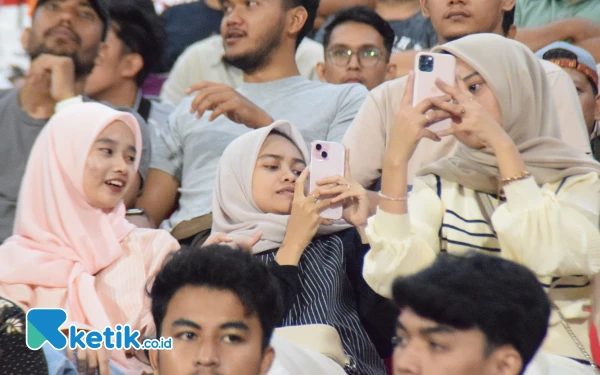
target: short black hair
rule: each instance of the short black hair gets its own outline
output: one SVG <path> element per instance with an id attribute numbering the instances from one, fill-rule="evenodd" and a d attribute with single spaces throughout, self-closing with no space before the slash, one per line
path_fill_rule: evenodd
<path id="1" fill-rule="evenodd" d="M 281 0 L 283 3 L 286 10 L 297 7 L 304 7 L 308 14 L 306 21 L 299 33 L 298 32 L 296 43 L 296 49 L 298 47 L 306 35 L 307 36 L 312 31 L 314 27 L 314 23 L 317 16 L 317 11 L 321 0 Z"/>
<path id="2" fill-rule="evenodd" d="M 186 286 L 196 286 L 232 292 L 239 298 L 247 314 L 257 314 L 263 331 L 262 342 L 263 350 L 268 347 L 274 329 L 283 317 L 283 305 L 282 296 L 277 281 L 270 273 L 266 265 L 246 251 L 235 250 L 225 245 L 209 245 L 199 249 L 191 247 L 184 246 L 179 250 L 170 254 L 154 280 L 149 295 L 152 300 L 151 309 L 158 336 L 160 338 L 162 325 L 169 303 L 178 290 Z"/>
<path id="3" fill-rule="evenodd" d="M 504 36 L 507 36 L 509 32 L 511 27 L 514 23 L 516 6 L 514 6 L 511 10 L 504 12 L 502 26 Z"/>
<path id="4" fill-rule="evenodd" d="M 349 22 L 353 22 L 366 24 L 374 28 L 382 37 L 384 41 L 384 45 L 386 52 L 386 61 L 389 62 L 395 38 L 395 33 L 388 22 L 386 21 L 373 10 L 364 6 L 357 6 L 343 9 L 334 15 L 333 19 L 330 22 L 324 29 L 323 44 L 326 50 L 329 47 L 330 39 L 332 33 L 335 28 L 340 25 Z"/>
<path id="5" fill-rule="evenodd" d="M 110 25 L 109 7 L 106 0 L 89 0 L 90 5 L 94 10 L 99 17 L 102 22 L 103 22 L 104 26 L 102 34 L 102 40 L 105 40 L 106 36 L 107 36 Z M 46 3 L 51 0 L 38 0 L 35 5 L 34 12 L 34 16 L 38 8 Z"/>
<path id="6" fill-rule="evenodd" d="M 154 8 L 152 0 L 110 0 L 110 16 L 113 22 L 113 29 L 118 38 L 122 41 L 125 47 L 125 53 L 135 53 L 140 55 L 143 59 L 144 65 L 135 78 L 137 85 L 141 86 L 150 73 L 159 71 L 165 46 L 165 32 L 159 17 Z"/>
<path id="7" fill-rule="evenodd" d="M 486 355 L 502 345 L 512 345 L 520 354 L 523 363 L 522 372 L 531 360 L 542 343 L 547 331 L 550 314 L 550 302 L 545 292 L 533 272 L 523 266 L 501 258 L 474 252 L 461 256 L 444 253 L 440 254 L 431 266 L 413 275 L 395 280 L 392 289 L 394 299 L 399 308 L 408 307 L 421 317 L 462 330 L 477 328 L 483 332 L 487 341 Z"/>
<path id="8" fill-rule="evenodd" d="M 578 63 L 578 56 L 574 52 L 561 48 L 556 48 L 548 51 L 543 54 L 542 59 L 546 60 L 555 59 L 565 59 L 572 60 Z M 592 91 L 594 96 L 598 95 L 598 88 L 594 82 L 590 77 L 586 75 L 586 77 L 592 88 Z"/>

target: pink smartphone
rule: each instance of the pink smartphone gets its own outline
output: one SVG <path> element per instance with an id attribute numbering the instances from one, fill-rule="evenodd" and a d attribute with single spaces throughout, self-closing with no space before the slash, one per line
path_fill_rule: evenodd
<path id="1" fill-rule="evenodd" d="M 413 107 L 425 99 L 431 97 L 444 95 L 445 93 L 436 86 L 435 81 L 438 77 L 448 85 L 455 86 L 456 64 L 456 59 L 453 55 L 427 52 L 421 52 L 416 55 L 415 60 L 415 68 L 414 66 L 415 77 L 413 93 Z M 439 132 L 450 128 L 452 123 L 452 119 L 445 119 L 432 124 L 427 128 L 434 132 Z"/>
<path id="2" fill-rule="evenodd" d="M 341 143 L 322 141 L 315 141 L 311 143 L 310 177 L 309 194 L 318 187 L 316 182 L 324 178 L 338 175 L 344 177 L 345 165 L 345 147 Z M 320 216 L 326 219 L 337 220 L 342 219 L 343 203 L 341 202 L 328 208 L 321 212 Z"/>

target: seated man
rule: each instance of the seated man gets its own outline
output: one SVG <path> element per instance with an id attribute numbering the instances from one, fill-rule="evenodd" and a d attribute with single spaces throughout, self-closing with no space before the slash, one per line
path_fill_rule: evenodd
<path id="1" fill-rule="evenodd" d="M 572 360 L 540 352 L 536 355 L 546 335 L 551 308 L 546 294 L 533 273 L 525 267 L 501 258 L 476 253 L 463 256 L 441 254 L 430 267 L 410 276 L 397 279 L 392 286 L 394 300 L 400 309 L 393 359 L 394 374 L 445 375 L 540 375 L 593 374 L 591 367 L 582 365 Z"/>
<path id="2" fill-rule="evenodd" d="M 155 375 L 181 375 L 195 373 L 217 373 L 225 375 L 334 375 L 344 374 L 343 368 L 329 358 L 315 351 L 303 349 L 272 332 L 284 315 L 281 293 L 276 280 L 261 261 L 246 252 L 232 249 L 225 245 L 213 245 L 200 249 L 184 247 L 173 254 L 156 277 L 150 293 L 152 300 L 152 313 L 158 337 L 173 337 L 173 349 L 166 351 L 150 351 L 150 360 Z"/>
<path id="3" fill-rule="evenodd" d="M 372 188 L 380 177 L 387 136 L 395 121 L 396 112 L 404 92 L 406 83 L 406 76 L 384 83 L 370 92 L 366 101 L 344 137 L 344 143 L 351 150 L 350 161 L 353 178 L 365 187 Z M 442 43 L 460 38 L 466 35 L 488 32 L 506 36 L 511 29 L 514 1 L 502 1 L 474 0 L 457 9 L 453 3 L 445 0 L 422 1 L 424 14 L 430 17 Z M 589 139 L 575 88 L 569 76 L 561 68 L 547 61 L 542 61 L 554 101 L 559 123 L 565 126 L 561 131 L 561 140 L 587 153 L 591 153 Z M 452 155 L 458 143 L 454 137 L 448 136 L 437 142 L 427 139 L 420 142 L 408 166 L 409 183 L 420 168 L 443 157 Z M 376 203 L 378 199 L 375 194 L 373 199 Z"/>
<path id="4" fill-rule="evenodd" d="M 555 42 L 537 52 L 536 55 L 541 58 L 552 62 L 563 68 L 569 75 L 572 79 L 577 90 L 588 132 L 592 140 L 591 147 L 597 161 L 600 156 L 600 145 L 597 144 L 598 140 L 597 134 L 598 130 L 595 125 L 596 121 L 600 119 L 600 97 L 598 89 L 598 74 L 595 60 L 591 54 L 583 49 L 565 42 Z"/>
<path id="5" fill-rule="evenodd" d="M 162 139 L 154 145 L 151 167 L 147 183 L 137 205 L 147 213 L 156 225 L 161 223 L 161 228 L 169 230 L 176 239 L 195 245 L 202 244 L 212 224 L 212 196 L 217 167 L 221 155 L 229 143 L 241 135 L 279 120 L 288 120 L 297 126 L 307 142 L 316 140 L 341 141 L 346 130 L 362 104 L 368 92 L 364 86 L 356 84 L 334 85 L 309 80 L 301 76 L 295 61 L 296 49 L 304 36 L 312 28 L 318 4 L 318 0 L 274 0 L 257 6 L 244 0 L 228 0 L 223 3 L 225 10 L 221 33 L 225 39 L 224 61 L 244 71 L 244 84 L 237 90 L 227 85 L 205 82 L 194 85 L 191 90 L 199 91 L 196 97 L 188 97 L 181 103 L 169 119 L 169 131 L 164 133 Z"/>
<path id="6" fill-rule="evenodd" d="M 224 84 L 237 88 L 244 83 L 243 70 L 222 60 L 225 52 L 224 41 L 221 35 L 214 35 L 191 45 L 179 56 L 161 89 L 160 97 L 165 100 L 177 105 L 184 99 L 190 86 L 199 82 L 208 81 Z M 315 70 L 316 64 L 323 61 L 323 49 L 322 45 L 308 38 L 304 38 L 298 47 L 296 53 L 296 63 L 302 76 L 311 80 L 319 80 Z"/>
<path id="7" fill-rule="evenodd" d="M 356 82 L 363 84 L 370 90 L 385 81 L 395 78 L 397 67 L 389 62 L 395 35 L 389 24 L 374 11 L 366 7 L 354 7 L 345 9 L 337 13 L 332 20 L 326 27 L 323 41 L 325 50 L 325 61 L 317 64 L 317 73 L 322 81 L 336 84 Z"/>
<path id="8" fill-rule="evenodd" d="M 167 120 L 174 108 L 171 104 L 161 101 L 156 98 L 147 98 L 142 96 L 141 86 L 150 73 L 156 70 L 160 66 L 164 43 L 164 31 L 161 26 L 158 16 L 155 12 L 152 0 L 110 0 L 109 7 L 111 26 L 105 42 L 100 50 L 95 66 L 85 83 L 84 92 L 90 98 L 99 101 L 104 102 L 116 107 L 125 107 L 135 110 L 144 120 L 149 125 L 152 142 L 163 131 L 167 128 Z"/>

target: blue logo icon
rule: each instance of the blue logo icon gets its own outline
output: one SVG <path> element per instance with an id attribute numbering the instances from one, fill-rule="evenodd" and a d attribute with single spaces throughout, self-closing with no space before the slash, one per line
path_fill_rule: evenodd
<path id="1" fill-rule="evenodd" d="M 60 327 L 67 321 L 67 313 L 62 309 L 32 309 L 27 312 L 26 319 L 26 343 L 29 348 L 33 350 L 38 350 L 47 342 L 56 349 L 61 350 L 67 346 L 68 342 L 67 337 L 61 332 Z"/>
<path id="2" fill-rule="evenodd" d="M 172 338 L 147 339 L 140 343 L 140 331 L 132 330 L 129 325 L 117 325 L 114 329 L 106 326 L 103 331 L 91 330 L 79 330 L 74 324 L 68 327 L 68 337 L 60 330 L 67 328 L 62 326 L 68 319 L 66 311 L 62 309 L 32 309 L 27 312 L 26 319 L 26 343 L 29 349 L 38 350 L 47 342 L 57 350 L 64 350 L 67 346 L 71 349 L 89 349 L 96 350 L 102 347 L 109 349 L 125 350 L 134 349 L 147 349 L 168 350 L 172 349 Z"/>

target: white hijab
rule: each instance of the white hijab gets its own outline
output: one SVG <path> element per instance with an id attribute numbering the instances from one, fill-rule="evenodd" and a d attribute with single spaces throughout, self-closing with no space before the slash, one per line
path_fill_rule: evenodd
<path id="1" fill-rule="evenodd" d="M 261 147 L 271 131 L 275 129 L 290 137 L 301 152 L 304 160 L 309 161 L 309 155 L 306 145 L 299 131 L 290 123 L 286 121 L 276 121 L 272 125 L 246 133 L 235 140 L 227 147 L 220 159 L 213 196 L 213 216 L 212 233 L 225 233 L 236 242 L 250 239 L 259 232 L 263 232 L 262 239 L 252 248 L 255 254 L 280 247 L 285 235 L 288 222 L 290 216 L 263 212 L 258 207 L 254 201 L 252 194 L 252 179 L 255 166 Z M 344 222 L 328 226 L 321 226 L 316 235 L 330 234 L 351 227 Z"/>
<path id="2" fill-rule="evenodd" d="M 558 119 L 545 73 L 540 62 L 530 49 L 521 43 L 495 34 L 484 34 L 467 36 L 434 48 L 434 52 L 448 52 L 466 62 L 484 78 L 497 100 L 503 117 L 503 128 L 512 139 L 520 152 L 527 169 L 535 178 L 538 185 L 559 181 L 566 177 L 594 172 L 600 174 L 600 164 L 591 157 L 561 141 Z M 417 175 L 435 174 L 474 190 L 490 193 L 496 193 L 500 176 L 496 157 L 490 148 L 474 150 L 461 143 L 454 156 L 433 163 L 419 171 Z M 578 126 L 574 120 L 573 126 Z"/>

